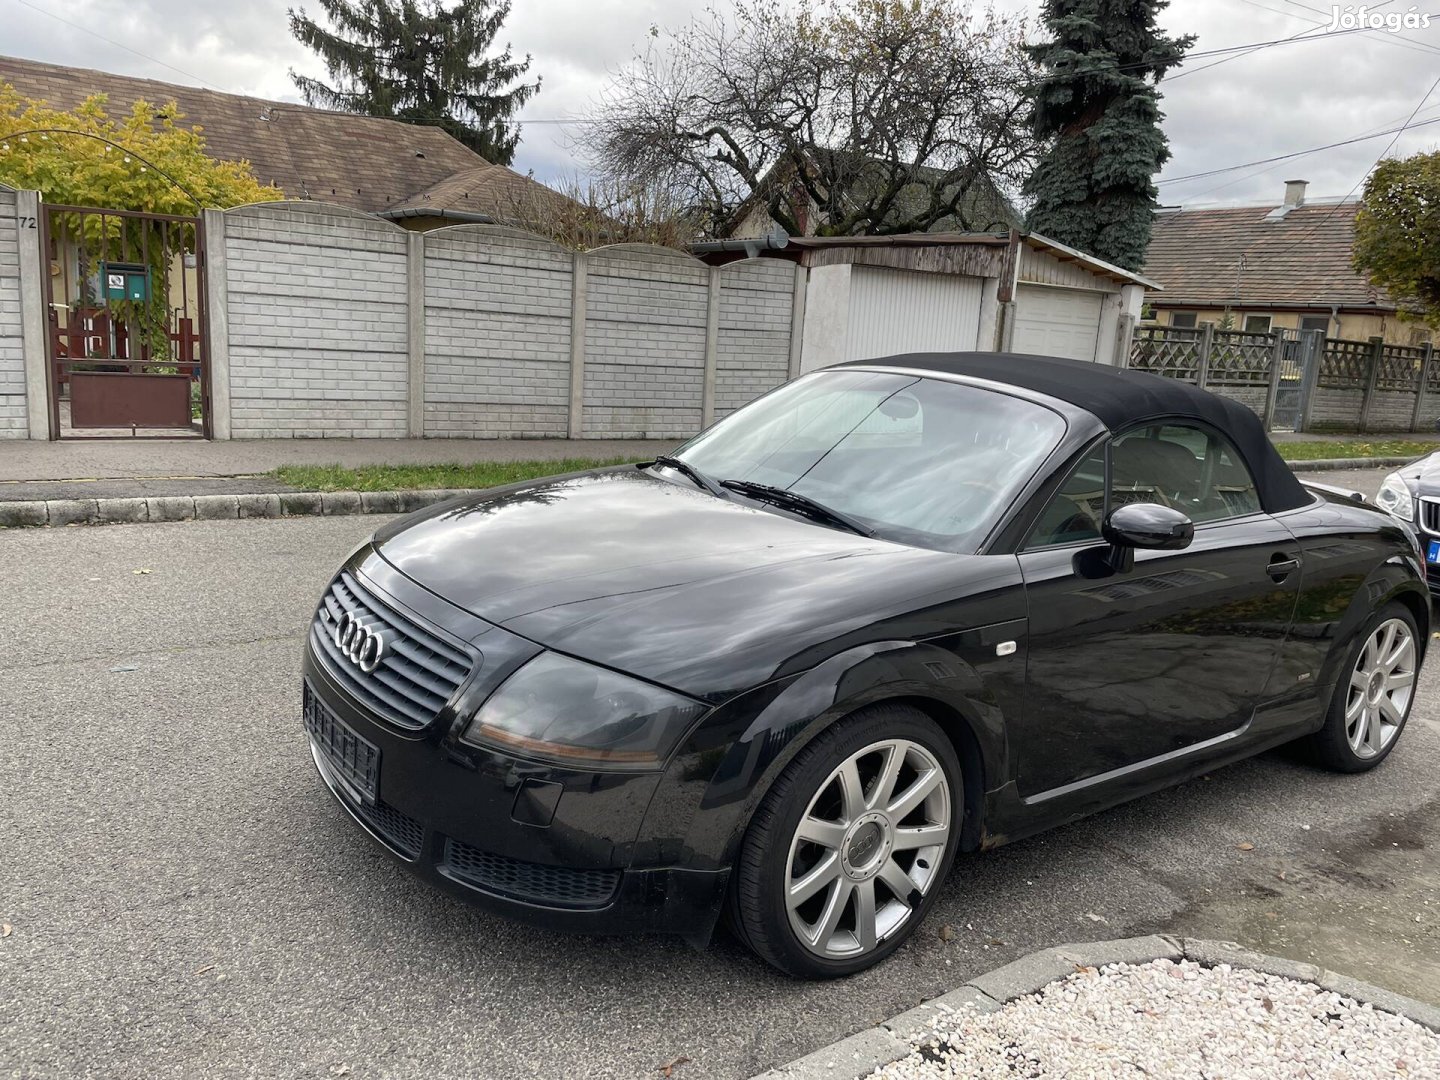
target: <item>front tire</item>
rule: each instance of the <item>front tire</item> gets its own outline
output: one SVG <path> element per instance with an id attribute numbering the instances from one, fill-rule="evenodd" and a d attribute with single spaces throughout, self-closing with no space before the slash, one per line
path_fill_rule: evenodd
<path id="1" fill-rule="evenodd" d="M 1420 643 L 1415 618 L 1405 606 L 1394 602 L 1380 609 L 1352 645 L 1334 691 L 1324 726 L 1310 740 L 1319 763 L 1335 771 L 1353 773 L 1371 770 L 1387 757 L 1398 741 L 1414 700 L 1420 660 Z"/>
<path id="2" fill-rule="evenodd" d="M 872 966 L 900 947 L 925 917 L 955 856 L 964 804 L 961 766 L 949 738 L 933 720 L 913 707 L 892 704 L 868 707 L 846 718 L 802 749 L 774 784 L 752 819 L 737 863 L 732 904 L 741 938 L 762 958 L 794 977 L 823 978 L 847 975 Z"/>

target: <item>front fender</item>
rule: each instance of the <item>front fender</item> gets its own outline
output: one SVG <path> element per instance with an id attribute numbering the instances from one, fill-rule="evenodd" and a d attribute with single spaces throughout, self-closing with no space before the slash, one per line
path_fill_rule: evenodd
<path id="1" fill-rule="evenodd" d="M 802 673 L 751 691 L 716 711 L 678 755 L 647 816 L 645 834 L 664 833 L 664 821 L 688 821 L 677 855 L 695 867 L 719 869 L 732 864 L 750 817 L 775 780 L 804 746 L 839 720 L 865 706 L 882 701 L 907 700 L 936 718 L 951 736 L 966 767 L 966 817 L 961 834 L 974 846 L 979 840 L 979 811 L 986 789 L 1001 785 L 1010 772 L 1004 721 L 1020 707 L 1025 667 L 1023 621 L 982 628 L 921 642 L 887 641 L 853 647 Z M 1014 653 L 998 657 L 996 644 L 1013 640 L 1019 643 Z"/>

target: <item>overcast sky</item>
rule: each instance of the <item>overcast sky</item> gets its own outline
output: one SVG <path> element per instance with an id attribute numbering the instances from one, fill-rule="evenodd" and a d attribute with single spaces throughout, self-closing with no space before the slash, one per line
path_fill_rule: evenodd
<path id="1" fill-rule="evenodd" d="M 1172 32 L 1198 34 L 1197 52 L 1309 33 L 1302 41 L 1241 56 L 1200 72 L 1220 57 L 1195 59 L 1164 83 L 1166 126 L 1174 156 L 1162 175 L 1162 202 L 1190 204 L 1278 201 L 1283 179 L 1310 179 L 1310 196 L 1342 196 L 1357 186 L 1390 140 L 1388 136 L 1286 162 L 1203 179 L 1165 182 L 1173 178 L 1305 149 L 1402 125 L 1440 73 L 1440 0 L 1421 0 L 1417 10 L 1435 15 L 1428 29 L 1328 36 L 1332 8 L 1321 0 L 1175 0 L 1162 19 Z M 288 35 L 283 0 L 0 0 L 0 53 L 286 100 L 297 100 L 287 70 L 323 75 L 323 68 Z M 587 112 L 612 71 L 644 47 L 651 25 L 677 25 L 708 4 L 724 7 L 730 0 L 516 0 L 504 33 L 517 52 L 533 54 L 532 72 L 543 77 L 542 93 L 525 109 L 526 127 L 515 165 L 553 183 L 580 172 L 568 142 L 577 127 L 568 121 Z M 1402 134 L 1392 153 L 1403 154 L 1440 147 L 1440 92 L 1437 88 L 1415 120 L 1436 122 Z M 1040 0 L 999 0 L 997 6 L 1034 16 Z M 1382 11 L 1407 12 L 1414 0 L 1370 5 Z M 94 31 L 94 35 L 61 22 L 53 15 Z"/>

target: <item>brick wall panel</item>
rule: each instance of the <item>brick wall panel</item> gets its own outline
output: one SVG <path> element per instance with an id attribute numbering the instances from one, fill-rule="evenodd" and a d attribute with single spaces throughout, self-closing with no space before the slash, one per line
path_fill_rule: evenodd
<path id="1" fill-rule="evenodd" d="M 794 268 L 790 263 L 771 259 L 752 259 L 724 266 L 721 276 L 721 301 L 717 345 L 715 414 L 718 419 L 787 381 L 790 361 L 790 330 L 793 304 Z"/>
<path id="2" fill-rule="evenodd" d="M 626 438 L 685 438 L 701 426 L 710 269 L 680 253 L 637 245 L 604 249 L 591 254 L 588 273 L 584 433 L 589 437 Z"/>
<path id="3" fill-rule="evenodd" d="M 403 437 L 407 432 L 408 357 L 406 236 L 381 220 L 336 210 L 261 206 L 236 209 L 225 216 L 232 432 L 236 438 L 285 437 Z"/>
<path id="4" fill-rule="evenodd" d="M 427 236 L 425 271 L 426 337 L 424 420 L 427 435 L 442 437 L 565 437 L 568 433 L 573 254 L 540 238 L 492 228 L 463 227 L 446 229 Z"/>
<path id="5" fill-rule="evenodd" d="M 1363 390 L 1317 387 L 1313 389 L 1310 410 L 1310 425 L 1353 429 L 1358 426 L 1363 398 Z"/>

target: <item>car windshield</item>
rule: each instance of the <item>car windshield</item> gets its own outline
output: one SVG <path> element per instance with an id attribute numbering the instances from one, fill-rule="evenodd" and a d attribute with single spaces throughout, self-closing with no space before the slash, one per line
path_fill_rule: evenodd
<path id="1" fill-rule="evenodd" d="M 868 526 L 879 536 L 904 543 L 953 551 L 973 550 L 1063 436 L 1066 424 L 1058 412 L 994 390 L 937 379 L 849 369 L 819 372 L 797 379 L 730 415 L 679 449 L 675 455 L 715 481 L 745 481 L 781 488 L 803 495 Z"/>

